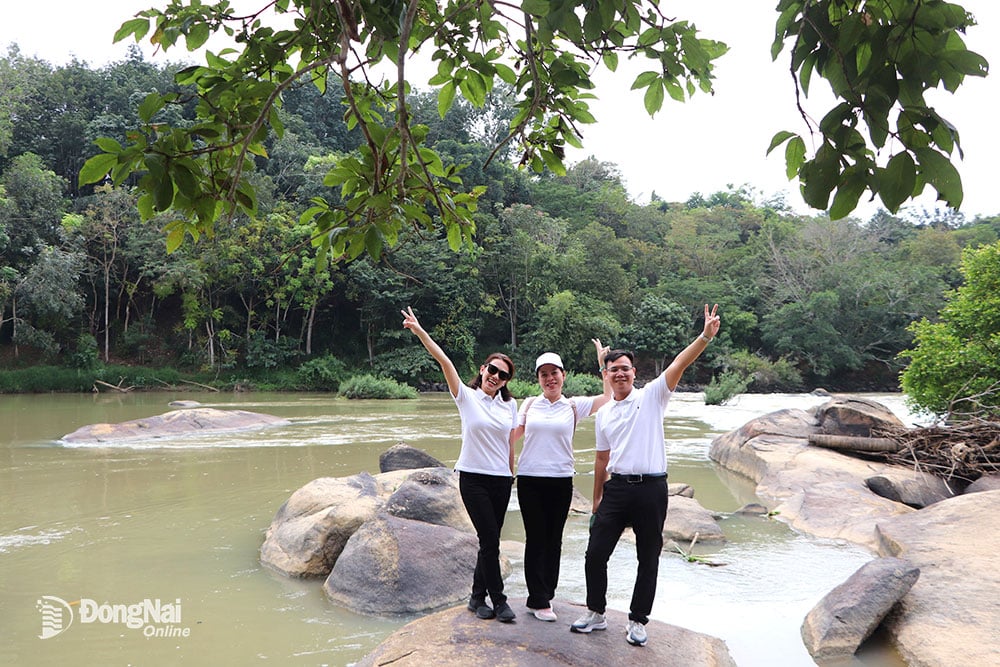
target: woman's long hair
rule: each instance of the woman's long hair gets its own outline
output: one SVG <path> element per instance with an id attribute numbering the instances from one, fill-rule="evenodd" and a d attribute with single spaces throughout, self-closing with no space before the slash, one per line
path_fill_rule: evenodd
<path id="1" fill-rule="evenodd" d="M 511 378 L 513 379 L 515 367 L 513 362 L 506 354 L 496 352 L 489 355 L 483 363 L 484 366 L 495 360 L 500 360 L 504 362 L 510 370 Z M 506 381 L 499 390 L 502 400 L 506 401 L 510 400 L 512 396 L 509 390 Z M 473 379 L 468 384 L 471 388 L 476 389 L 481 388 L 482 378 L 482 373 L 477 373 Z"/>

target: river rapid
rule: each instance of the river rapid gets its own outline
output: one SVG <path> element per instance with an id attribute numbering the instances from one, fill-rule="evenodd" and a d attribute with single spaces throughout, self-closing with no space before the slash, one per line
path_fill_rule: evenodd
<path id="1" fill-rule="evenodd" d="M 423 449 L 449 465 L 457 458 L 461 436 L 457 410 L 446 393 L 404 401 L 351 401 L 322 394 L 142 394 L 0 396 L 0 665 L 146 665 L 207 664 L 350 665 L 410 618 L 371 618 L 339 609 L 325 598 L 319 581 L 289 579 L 260 566 L 257 552 L 273 515 L 293 491 L 316 478 L 378 471 L 378 455 L 399 441 Z M 762 414 L 788 407 L 809 408 L 827 399 L 810 395 L 741 395 L 726 406 L 705 406 L 700 393 L 677 393 L 665 417 L 671 481 L 691 484 L 701 505 L 721 515 L 727 544 L 695 551 L 725 565 L 714 567 L 688 562 L 675 552 L 664 551 L 652 618 L 723 638 L 739 666 L 814 665 L 801 643 L 798 629 L 806 613 L 821 597 L 873 556 L 859 546 L 798 534 L 777 519 L 729 517 L 729 513 L 757 499 L 750 481 L 720 470 L 707 457 L 710 439 Z M 107 446 L 67 446 L 59 438 L 87 424 L 120 421 L 162 414 L 173 400 L 196 400 L 209 407 L 244 409 L 288 418 L 291 425 L 235 434 L 196 435 Z M 587 517 L 571 517 L 565 532 L 559 598 L 576 602 L 584 600 L 583 556 L 587 537 Z M 627 608 L 635 569 L 634 548 L 623 540 L 610 565 L 609 606 Z M 577 489 L 591 496 L 594 444 L 593 419 L 583 419 L 576 438 Z M 898 657 L 874 643 L 859 655 L 856 665 L 899 667 Z M 898 393 L 867 396 L 884 403 L 907 423 L 915 423 Z M 514 496 L 504 530 L 504 540 L 524 539 Z M 507 592 L 515 598 L 527 595 L 517 554 Z M 519 623 L 536 622 L 518 605 Z"/>

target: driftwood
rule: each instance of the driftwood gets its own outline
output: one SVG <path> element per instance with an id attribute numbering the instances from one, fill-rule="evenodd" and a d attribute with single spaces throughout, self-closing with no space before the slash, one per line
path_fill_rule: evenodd
<path id="1" fill-rule="evenodd" d="M 847 450 L 851 452 L 868 453 L 888 453 L 900 451 L 901 446 L 896 440 L 889 438 L 849 436 L 830 434 L 810 434 L 807 439 L 809 444 L 837 450 Z"/>
<path id="2" fill-rule="evenodd" d="M 203 384 L 187 380 L 180 379 L 177 381 L 187 384 L 200 387 L 214 392 L 219 392 L 220 390 L 218 388 Z"/>
<path id="3" fill-rule="evenodd" d="M 100 380 L 94 380 L 95 386 L 95 391 L 98 391 L 96 385 L 100 385 L 119 392 L 122 393 L 127 393 L 131 391 L 134 387 L 133 386 L 123 387 L 121 385 L 124 380 L 121 380 L 118 385 L 114 385 Z"/>
<path id="4" fill-rule="evenodd" d="M 945 426 L 941 425 L 909 429 L 901 428 L 884 428 L 877 434 L 897 442 L 900 450 L 886 455 L 886 460 L 892 463 L 909 466 L 943 478 L 971 482 L 983 475 L 1000 473 L 1000 421 L 976 417 L 958 423 Z"/>

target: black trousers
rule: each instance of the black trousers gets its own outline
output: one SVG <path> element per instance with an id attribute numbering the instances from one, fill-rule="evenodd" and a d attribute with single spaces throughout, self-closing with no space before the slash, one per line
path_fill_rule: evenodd
<path id="1" fill-rule="evenodd" d="M 528 590 L 527 607 L 531 609 L 542 609 L 550 607 L 550 602 L 554 597 L 559 578 L 562 536 L 572 497 L 573 482 L 571 477 L 544 477 L 518 476 L 517 481 L 519 503 L 525 530 L 525 547 L 524 560 L 525 580 Z"/>
<path id="2" fill-rule="evenodd" d="M 666 516 L 668 501 L 666 477 L 661 477 L 632 483 L 620 478 L 611 478 L 604 485 L 603 496 L 592 525 L 585 559 L 588 609 L 604 614 L 607 604 L 607 565 L 625 527 L 630 524 L 636 537 L 637 572 L 630 607 L 629 619 L 645 624 L 651 611 L 655 595 L 660 555 L 663 543 L 662 531 Z"/>
<path id="3" fill-rule="evenodd" d="M 512 490 L 512 477 L 486 475 L 460 471 L 459 484 L 461 497 L 468 514 L 476 530 L 479 542 L 479 547 L 473 579 L 472 596 L 483 598 L 488 594 L 495 607 L 508 599 L 503 592 L 504 587 L 499 560 L 500 533 L 503 525 Z"/>

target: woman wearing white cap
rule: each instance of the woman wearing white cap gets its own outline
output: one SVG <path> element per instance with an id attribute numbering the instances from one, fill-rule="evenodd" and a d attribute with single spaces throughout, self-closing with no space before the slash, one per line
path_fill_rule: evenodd
<path id="1" fill-rule="evenodd" d="M 525 550 L 524 565 L 526 584 L 529 592 L 526 605 L 538 620 L 556 621 L 557 617 L 551 606 L 558 582 L 562 534 L 572 498 L 574 473 L 573 436 L 579 419 L 593 414 L 612 397 L 610 384 L 605 380 L 603 396 L 566 398 L 562 393 L 565 376 L 562 360 L 558 354 L 547 352 L 536 358 L 535 370 L 543 394 L 525 400 L 518 415 L 518 426 L 511 434 L 511 443 L 524 436 L 524 445 L 518 461 L 517 476 L 518 500 L 525 529 Z M 609 349 L 594 339 L 600 367 Z"/>

